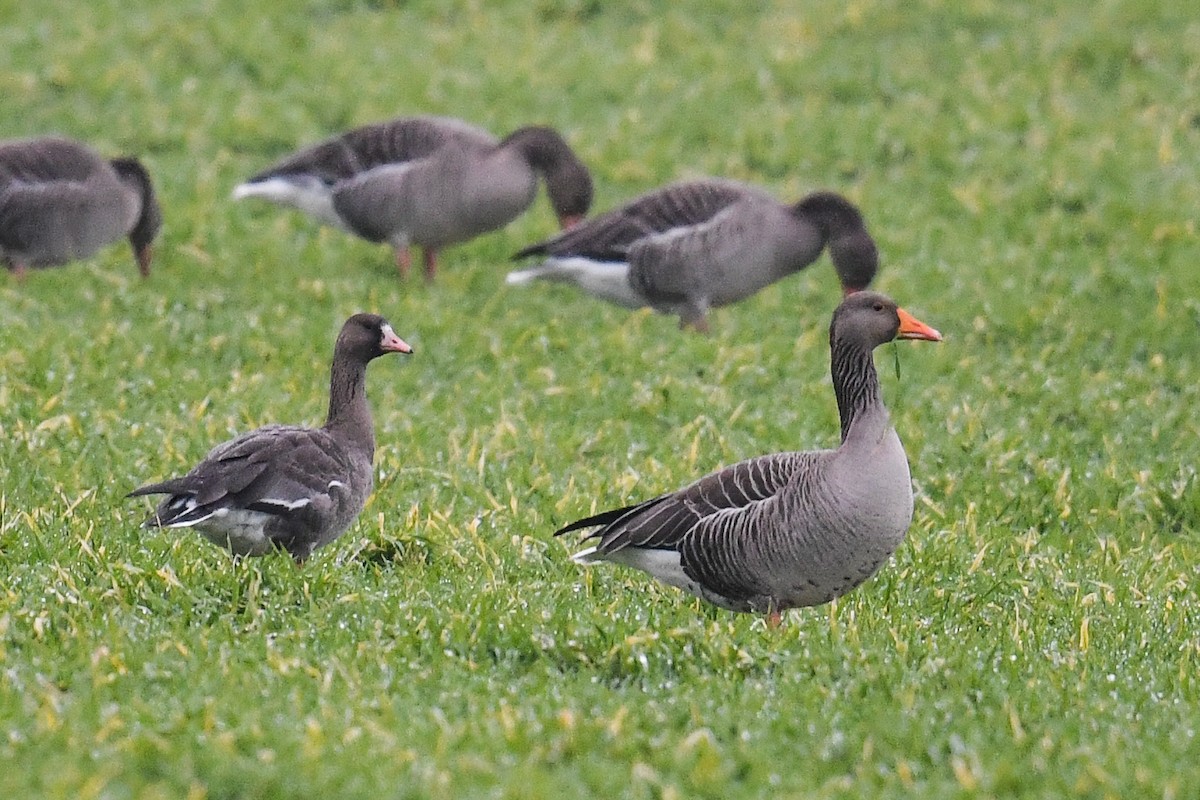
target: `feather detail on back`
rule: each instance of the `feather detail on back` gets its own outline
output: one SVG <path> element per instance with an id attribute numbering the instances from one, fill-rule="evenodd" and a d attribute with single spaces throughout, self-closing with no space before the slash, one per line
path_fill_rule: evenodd
<path id="1" fill-rule="evenodd" d="M 514 254 L 514 260 L 536 255 L 553 256 L 578 256 L 600 261 L 624 261 L 631 245 L 643 237 L 705 222 L 727 206 L 755 191 L 750 187 L 728 181 L 706 180 L 673 184 L 641 196 L 623 206 L 595 217 L 548 240 L 527 247 Z"/>
<path id="2" fill-rule="evenodd" d="M 407 117 L 360 127 L 303 149 L 250 178 L 248 184 L 286 176 L 304 176 L 314 178 L 329 186 L 380 166 L 406 163 L 427 157 L 448 144 L 455 143 L 469 148 L 488 149 L 498 144 L 498 139 L 486 131 L 456 119 L 441 117 Z"/>

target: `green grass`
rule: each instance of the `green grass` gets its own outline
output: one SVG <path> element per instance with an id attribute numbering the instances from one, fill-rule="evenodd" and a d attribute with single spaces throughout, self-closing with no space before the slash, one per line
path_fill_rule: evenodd
<path id="1" fill-rule="evenodd" d="M 675 3 L 210 0 L 185 4 L 0 0 L 0 137 L 59 131 L 147 160 L 167 214 L 154 276 L 138 280 L 127 246 L 0 290 L 0 797 L 94 798 L 851 797 L 1191 797 L 1200 782 L 1200 416 L 1197 210 L 1200 206 L 1200 23 L 1188 1 L 927 2 Z M 554 229 L 545 198 L 510 228 L 446 252 L 437 284 L 399 283 L 386 251 L 268 207 L 228 202 L 231 186 L 296 145 L 396 113 L 451 113 L 503 133 L 535 120 L 559 126 L 595 172 L 599 209 L 673 178 L 714 173 L 764 184 L 785 200 L 817 186 L 840 189 L 862 205 L 884 256 L 877 286 L 948 335 L 943 346 L 902 344 L 879 351 L 884 390 L 911 460 L 918 497 L 909 539 L 879 576 L 833 606 L 792 612 L 776 633 L 616 567 L 582 570 L 549 532 L 579 515 L 681 485 L 720 465 L 763 452 L 834 445 L 837 433 L 824 333 L 838 292 L 827 261 L 714 317 L 712 338 L 679 334 L 672 319 L 608 307 L 560 286 L 503 287 L 507 254 Z M 331 342 L 342 319 L 358 309 L 385 313 L 418 354 L 373 364 L 369 380 L 379 439 L 377 490 L 358 524 L 299 571 L 283 556 L 236 564 L 195 535 L 140 530 L 146 506 L 121 497 L 140 482 L 183 472 L 216 442 L 264 422 L 320 422 Z"/>

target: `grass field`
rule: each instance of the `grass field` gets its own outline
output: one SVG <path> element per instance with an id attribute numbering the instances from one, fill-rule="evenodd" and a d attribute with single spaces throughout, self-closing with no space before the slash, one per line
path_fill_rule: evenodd
<path id="1" fill-rule="evenodd" d="M 731 798 L 984 797 L 1189 798 L 1200 789 L 1200 370 L 1200 18 L 1184 0 L 762 3 L 698 0 L 664 3 L 281 0 L 136 4 L 121 0 L 0 0 L 0 138 L 58 131 L 146 159 L 167 216 L 153 276 L 140 281 L 125 244 L 84 263 L 0 283 L 0 798 Z M 833 606 L 791 612 L 777 632 L 616 567 L 582 570 L 550 532 L 579 515 L 660 492 L 751 454 L 835 445 L 838 422 L 828 375 L 826 327 L 839 293 L 828 261 L 713 317 L 714 336 L 681 335 L 672 318 L 613 309 L 560 286 L 504 287 L 508 254 L 555 227 L 545 198 L 509 228 L 446 252 L 436 285 L 398 281 L 387 251 L 264 205 L 229 203 L 232 185 L 299 144 L 399 113 L 454 114 L 502 134 L 534 120 L 559 127 L 595 173 L 598 210 L 673 178 L 715 174 L 761 183 L 786 200 L 819 186 L 843 191 L 863 207 L 884 259 L 876 286 L 947 335 L 944 345 L 888 345 L 876 357 L 918 492 L 908 540 L 877 577 Z M 343 318 L 360 309 L 385 313 L 418 354 L 375 363 L 368 378 L 379 440 L 377 490 L 356 526 L 298 570 L 283 556 L 236 563 L 197 536 L 139 529 L 147 505 L 121 499 L 138 483 L 183 472 L 216 442 L 265 422 L 320 423 L 332 340 Z"/>

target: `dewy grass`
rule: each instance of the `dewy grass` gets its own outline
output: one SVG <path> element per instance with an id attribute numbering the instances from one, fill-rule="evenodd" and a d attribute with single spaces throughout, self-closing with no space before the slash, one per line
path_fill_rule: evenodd
<path id="1" fill-rule="evenodd" d="M 167 221 L 152 278 L 140 281 L 122 244 L 89 261 L 0 286 L 0 797 L 484 797 L 1189 797 L 1200 784 L 1198 397 L 1200 26 L 1190 3 L 887 4 L 501 2 L 476 5 L 285 0 L 156 4 L 0 1 L 0 137 L 59 132 L 144 158 L 157 182 Z M 908 540 L 878 576 L 834 605 L 792 612 L 777 632 L 618 568 L 579 569 L 550 531 L 583 513 L 678 487 L 714 468 L 758 453 L 834 445 L 838 419 L 829 383 L 826 326 L 839 294 L 828 260 L 714 317 L 712 338 L 679 334 L 671 318 L 613 308 L 559 286 L 504 288 L 508 254 L 555 228 L 545 199 L 507 229 L 445 252 L 436 285 L 397 281 L 388 252 L 275 208 L 229 202 L 231 186 L 297 145 L 401 112 L 456 115 L 502 134 L 534 121 L 559 127 L 595 173 L 598 211 L 669 179 L 712 174 L 759 182 L 788 202 L 816 187 L 840 190 L 861 206 L 884 257 L 877 286 L 948 336 L 944 346 L 879 354 L 883 391 L 909 455 L 918 497 Z M 377 429 L 377 490 L 354 528 L 298 571 L 284 556 L 236 563 L 195 535 L 139 529 L 146 506 L 121 500 L 130 487 L 185 470 L 215 443 L 266 422 L 320 423 L 332 335 L 357 310 L 383 312 L 418 354 L 368 376 Z"/>

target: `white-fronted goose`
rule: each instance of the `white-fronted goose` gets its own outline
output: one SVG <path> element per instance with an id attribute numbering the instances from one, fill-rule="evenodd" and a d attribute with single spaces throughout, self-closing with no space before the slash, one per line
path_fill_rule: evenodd
<path id="1" fill-rule="evenodd" d="M 134 158 L 105 159 L 83 143 L 64 138 L 53 136 L 0 142 L 0 261 L 20 277 L 29 268 L 53 266 L 91 257 L 100 248 L 127 235 L 142 276 L 148 276 L 153 242 L 162 224 L 162 216 L 149 175 L 143 165 Z"/>
<path id="2" fill-rule="evenodd" d="M 196 528 L 204 537 L 240 556 L 259 556 L 281 547 L 299 562 L 346 530 L 362 509 L 371 490 L 374 443 L 373 424 L 365 390 L 367 363 L 387 353 L 411 353 L 413 349 L 397 336 L 385 318 L 371 314 L 357 314 L 347 319 L 337 339 L 331 368 L 329 408 L 325 425 L 318 429 L 270 424 L 217 446 L 185 476 L 139 487 L 127 496 L 167 494 L 146 522 L 146 527 Z"/>
<path id="3" fill-rule="evenodd" d="M 521 250 L 513 257 L 547 256 L 543 265 L 509 274 L 506 282 L 519 285 L 538 279 L 571 283 L 596 297 L 630 308 L 648 307 L 681 316 L 681 325 L 707 331 L 707 309 L 734 303 L 811 264 L 827 246 L 845 293 L 862 290 L 870 284 L 878 268 L 878 252 L 857 208 L 842 196 L 829 192 L 815 192 L 787 207 L 760 189 L 733 181 L 705 179 L 669 185 L 589 220 L 550 239 Z"/>
<path id="4" fill-rule="evenodd" d="M 841 420 L 841 445 L 835 450 L 781 453 L 754 458 L 720 470 L 683 489 L 641 503 L 588 517 L 563 528 L 555 534 L 600 526 L 586 538 L 599 537 L 599 543 L 572 556 L 579 563 L 609 561 L 631 566 L 728 610 L 767 613 L 770 624 L 778 624 L 781 610 L 825 603 L 853 589 L 873 574 L 897 548 L 912 520 L 913 500 L 907 458 L 881 398 L 872 350 L 896 338 L 941 341 L 939 332 L 912 317 L 884 295 L 865 291 L 849 295 L 835 311 L 830 328 L 832 378 Z"/>
<path id="5" fill-rule="evenodd" d="M 485 131 L 453 118 L 408 117 L 358 128 L 302 150 L 235 188 L 233 198 L 258 197 L 293 208 L 373 242 L 387 242 L 395 248 L 398 270 L 406 276 L 411 263 L 409 244 L 423 247 L 426 278 L 434 277 L 438 249 L 502 227 L 523 213 L 535 199 L 538 174 L 545 180 L 550 201 L 563 227 L 573 225 L 587 213 L 592 199 L 592 180 L 587 169 L 556 130 L 540 126 L 522 127 L 501 142 Z"/>

